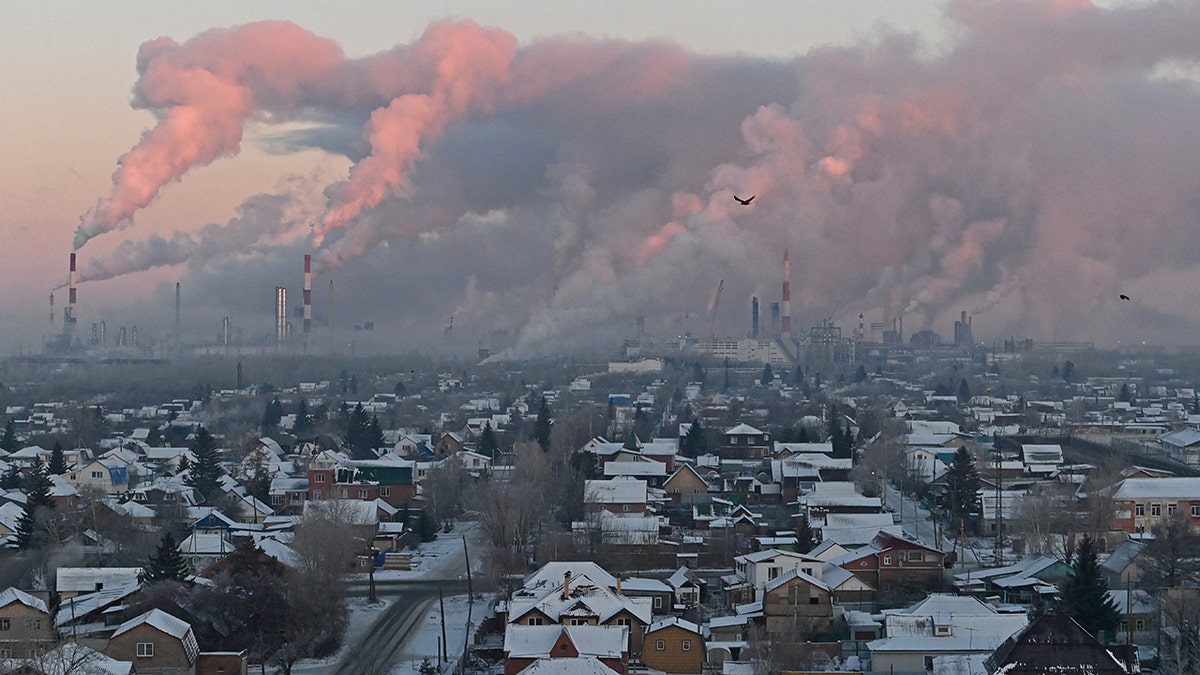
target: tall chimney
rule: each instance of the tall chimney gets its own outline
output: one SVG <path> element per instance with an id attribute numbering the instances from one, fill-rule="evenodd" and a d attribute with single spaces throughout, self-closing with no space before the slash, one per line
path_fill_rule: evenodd
<path id="1" fill-rule="evenodd" d="M 570 587 L 571 573 L 568 569 L 564 574 L 564 583 L 561 598 L 564 601 L 568 599 L 570 595 Z"/>
<path id="2" fill-rule="evenodd" d="M 131 326 L 131 338 L 133 347 L 138 347 L 138 329 L 136 325 Z"/>
<path id="3" fill-rule="evenodd" d="M 50 310 L 49 319 L 50 325 L 53 326 L 54 322 L 54 294 L 52 290 L 49 295 L 49 306 Z"/>
<path id="4" fill-rule="evenodd" d="M 312 309 L 311 300 L 312 287 L 311 286 L 312 277 L 311 272 L 311 254 L 304 254 L 304 282 L 302 294 L 303 294 L 303 325 L 304 347 L 305 351 L 307 351 L 311 326 Z"/>
<path id="5" fill-rule="evenodd" d="M 175 285 L 175 343 L 178 347 L 181 341 L 181 284 L 177 281 Z"/>
<path id="6" fill-rule="evenodd" d="M 99 325 L 99 345 L 106 345 L 106 321 L 102 320 Z"/>
<path id="7" fill-rule="evenodd" d="M 760 313 L 759 306 L 759 300 L 757 296 L 753 296 L 751 304 L 752 315 L 751 338 L 758 338 L 759 336 Z"/>
<path id="8" fill-rule="evenodd" d="M 287 337 L 287 300 L 286 288 L 278 285 L 275 289 L 275 310 L 276 332 L 277 343 L 281 343 L 285 341 Z"/>
<path id="9" fill-rule="evenodd" d="M 76 253 L 72 252 L 69 259 L 68 304 L 64 311 L 64 329 L 71 330 L 76 322 L 76 304 L 77 300 L 76 281 Z"/>
<path id="10" fill-rule="evenodd" d="M 782 305 L 781 328 L 784 338 L 791 338 L 790 290 L 790 255 L 789 250 L 785 247 L 784 260 L 784 278 L 782 292 Z"/>
<path id="11" fill-rule="evenodd" d="M 223 321 L 222 336 L 222 346 L 228 347 L 231 342 L 231 326 L 229 317 L 224 317 Z"/>

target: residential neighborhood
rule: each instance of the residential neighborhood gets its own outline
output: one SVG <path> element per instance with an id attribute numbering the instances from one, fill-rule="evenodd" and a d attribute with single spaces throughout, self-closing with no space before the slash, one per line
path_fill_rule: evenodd
<path id="1" fill-rule="evenodd" d="M 433 643 L 421 668 L 511 675 L 584 670 L 602 674 L 787 672 L 940 673 L 1045 672 L 1067 643 L 1082 672 L 1185 673 L 1200 656 L 1200 465 L 1188 449 L 1200 443 L 1194 382 L 1163 360 L 1118 359 L 1109 371 L 1074 365 L 1068 382 L 1054 353 L 965 357 L 933 353 L 916 360 L 878 359 L 870 370 L 832 363 L 826 375 L 798 366 L 788 372 L 722 363 L 657 361 L 637 370 L 540 362 L 439 370 L 346 368 L 329 379 L 267 382 L 132 405 L 126 395 L 25 399 L 45 384 L 5 385 L 0 527 L 6 549 L 0 564 L 0 673 L 370 672 L 360 657 L 387 628 L 363 625 L 362 606 L 379 606 L 398 617 L 419 604 L 437 617 L 437 595 L 412 596 L 397 582 L 434 542 L 462 542 L 439 556 L 463 557 L 462 568 L 427 568 L 424 579 L 472 601 L 466 645 Z M 64 659 L 94 670 L 63 670 Z M 388 650 L 378 661 L 401 669 Z"/>

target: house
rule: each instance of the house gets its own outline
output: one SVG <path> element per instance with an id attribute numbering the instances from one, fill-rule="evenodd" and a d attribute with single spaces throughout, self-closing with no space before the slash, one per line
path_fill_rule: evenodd
<path id="1" fill-rule="evenodd" d="M 691 464 L 683 464 L 663 482 L 663 489 L 672 504 L 690 505 L 696 503 L 707 503 L 711 500 L 708 483 Z"/>
<path id="2" fill-rule="evenodd" d="M 1136 649 L 1131 650 L 1120 646 L 1104 646 L 1066 614 L 1048 613 L 1037 618 L 1028 626 L 1005 641 L 987 658 L 986 665 L 989 672 L 1002 672 L 1006 675 L 1041 675 L 1048 673 L 1091 675 L 1126 675 L 1140 672 Z"/>
<path id="3" fill-rule="evenodd" d="M 579 659 L 588 658 L 595 659 L 613 672 L 623 675 L 628 672 L 630 632 L 629 626 L 565 625 L 527 625 L 509 623 L 505 628 L 504 645 L 504 675 L 515 675 L 524 672 L 539 672 L 530 667 L 544 659 L 563 659 L 575 665 Z"/>
<path id="4" fill-rule="evenodd" d="M 606 573 L 599 575 L 603 581 L 594 581 L 585 573 L 572 575 L 571 569 L 567 567 L 560 582 L 554 583 L 543 575 L 535 575 L 534 580 L 513 593 L 507 605 L 507 622 L 532 626 L 551 625 L 577 626 L 581 625 L 624 626 L 629 628 L 631 655 L 640 656 L 644 631 L 651 621 L 652 611 L 650 598 L 634 598 L 615 592 L 615 579 Z M 613 578 L 614 585 L 609 587 L 607 580 Z"/>
<path id="5" fill-rule="evenodd" d="M 134 663 L 127 661 L 119 661 L 78 642 L 69 641 L 62 643 L 49 651 L 28 659 L 9 661 L 0 665 L 0 672 L 4 675 L 135 675 Z"/>
<path id="6" fill-rule="evenodd" d="M 1063 456 L 1061 446 L 1056 444 L 1023 444 L 1021 446 L 1021 455 L 1027 474 L 1044 477 L 1053 474 L 1063 463 Z"/>
<path id="7" fill-rule="evenodd" d="M 1148 591 L 1126 587 L 1107 591 L 1109 598 L 1118 609 L 1121 619 L 1116 636 L 1117 640 L 1124 640 L 1132 644 L 1157 644 L 1159 625 L 1159 602 Z"/>
<path id="8" fill-rule="evenodd" d="M 1012 635 L 1026 626 L 1028 619 L 1024 613 L 1001 613 L 991 606 L 975 598 L 942 594 L 932 594 L 909 608 L 884 611 L 884 637 L 866 643 L 870 654 L 872 672 L 910 672 L 932 670 L 934 659 L 938 657 L 990 654 Z"/>
<path id="9" fill-rule="evenodd" d="M 648 484 L 641 479 L 622 477 L 609 480 L 586 480 L 584 487 L 584 512 L 590 514 L 606 511 L 618 514 L 641 514 L 646 512 L 648 499 Z"/>
<path id="10" fill-rule="evenodd" d="M 11 587 L 0 593 L 0 658 L 18 658 L 35 657 L 54 643 L 57 637 L 49 610 L 45 601 L 21 590 Z"/>
<path id="11" fill-rule="evenodd" d="M 59 567 L 56 572 L 56 590 L 62 600 L 85 594 L 121 588 L 138 581 L 138 577 L 143 569 L 139 567 Z"/>
<path id="12" fill-rule="evenodd" d="M 868 545 L 851 551 L 833 562 L 864 580 L 878 590 L 903 585 L 932 586 L 940 580 L 944 566 L 945 552 L 899 535 L 881 530 Z"/>
<path id="13" fill-rule="evenodd" d="M 705 589 L 707 584 L 704 580 L 685 566 L 682 566 L 665 581 L 674 591 L 674 604 L 679 607 L 685 609 L 697 606 L 706 599 Z"/>
<path id="14" fill-rule="evenodd" d="M 1104 575 L 1109 588 L 1124 588 L 1131 583 L 1141 579 L 1142 575 L 1138 560 L 1146 545 L 1143 541 L 1128 539 L 1120 544 L 1100 565 L 1101 570 Z"/>
<path id="15" fill-rule="evenodd" d="M 1049 599 L 1057 595 L 1059 587 L 1072 573 L 1071 566 L 1054 557 L 1045 555 L 1034 555 L 1008 566 L 996 568 L 976 570 L 955 575 L 954 586 L 959 593 L 980 596 L 998 595 L 1003 603 L 1031 604 L 1040 599 Z"/>
<path id="16" fill-rule="evenodd" d="M 761 459 L 769 455 L 772 449 L 770 434 L 745 424 L 740 424 L 725 431 L 723 435 L 723 443 L 719 450 L 720 456 L 725 459 Z"/>
<path id="17" fill-rule="evenodd" d="M 112 633 L 103 652 L 109 657 L 123 661 L 133 661 L 138 672 L 168 675 L 195 675 L 195 666 L 199 653 L 198 643 L 192 628 L 188 623 L 160 609 L 153 609 L 123 623 Z"/>
<path id="18" fill-rule="evenodd" d="M 1172 515 L 1179 510 L 1189 517 L 1194 529 L 1200 526 L 1200 477 L 1166 477 L 1162 478 L 1127 478 L 1101 491 L 1113 500 L 1116 513 L 1112 527 L 1128 533 L 1148 532 L 1153 524 L 1161 517 Z"/>
<path id="19" fill-rule="evenodd" d="M 63 475 L 65 480 L 77 490 L 81 491 L 90 490 L 98 490 L 107 495 L 118 495 L 126 493 L 130 488 L 130 478 L 127 465 L 117 460 L 104 458 L 93 460 L 81 467 L 72 470 Z"/>
<path id="20" fill-rule="evenodd" d="M 730 607 L 734 606 L 761 601 L 767 584 L 793 570 L 798 570 L 806 575 L 819 577 L 822 561 L 802 554 L 774 549 L 770 549 L 734 557 L 735 573 L 722 578 Z"/>
<path id="21" fill-rule="evenodd" d="M 767 583 L 763 590 L 762 608 L 765 628 L 768 634 L 787 635 L 790 641 L 801 637 L 810 638 L 815 634 L 832 630 L 835 622 L 842 616 L 842 608 L 834 603 L 833 590 L 820 579 L 794 568 Z"/>
<path id="22" fill-rule="evenodd" d="M 652 623 L 646 630 L 642 661 L 647 668 L 673 674 L 677 673 L 698 674 L 702 672 L 705 660 L 706 648 L 703 634 L 699 625 L 672 616 Z"/>

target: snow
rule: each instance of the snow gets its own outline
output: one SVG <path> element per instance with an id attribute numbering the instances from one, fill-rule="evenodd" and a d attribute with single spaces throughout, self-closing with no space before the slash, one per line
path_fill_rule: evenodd
<path id="1" fill-rule="evenodd" d="M 466 576 L 463 556 L 463 536 L 467 537 L 471 551 L 471 568 L 477 573 L 481 568 L 481 557 L 476 554 L 485 535 L 475 523 L 458 521 L 452 533 L 440 533 L 435 541 L 423 544 L 413 554 L 411 571 L 376 570 L 375 581 L 450 578 Z M 369 603 L 365 597 L 353 597 L 348 604 L 350 615 L 343 647 L 334 655 L 324 659 L 311 659 L 298 662 L 292 669 L 293 675 L 317 675 L 331 672 L 350 649 L 356 647 L 375 622 L 395 601 L 396 597 L 381 597 L 379 602 Z M 433 664 L 437 664 L 442 621 L 438 604 L 435 599 L 409 640 L 400 648 L 390 675 L 415 675 L 423 659 L 428 657 Z M 446 636 L 451 663 L 443 665 L 448 673 L 460 657 L 467 638 L 468 611 L 473 628 L 477 627 L 492 603 L 490 598 L 480 599 L 478 591 L 472 608 L 467 595 L 444 597 Z M 351 576 L 351 586 L 364 587 L 367 583 L 367 574 Z"/>

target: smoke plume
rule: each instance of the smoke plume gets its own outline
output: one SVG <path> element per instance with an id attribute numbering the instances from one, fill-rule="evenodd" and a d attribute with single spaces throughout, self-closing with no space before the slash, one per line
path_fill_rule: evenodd
<path id="1" fill-rule="evenodd" d="M 716 281 L 726 279 L 728 297 L 779 297 L 783 249 L 792 250 L 792 314 L 815 321 L 840 311 L 904 312 L 919 329 L 964 309 L 977 313 L 976 326 L 1063 337 L 1066 325 L 1083 332 L 1118 319 L 1117 291 L 1131 284 L 1164 285 L 1156 310 L 1166 316 L 1182 294 L 1165 281 L 1193 273 L 1200 256 L 1200 87 L 1199 4 L 1167 1 L 1103 10 L 1084 2 L 959 0 L 948 5 L 954 41 L 934 49 L 914 36 L 885 31 L 862 43 L 821 48 L 787 62 L 740 56 L 702 57 L 672 45 L 562 37 L 521 45 L 505 31 L 464 22 L 435 23 L 415 43 L 359 59 L 346 59 L 336 45 L 290 24 L 273 22 L 212 31 L 178 44 L 162 37 L 142 46 L 135 105 L 153 110 L 161 120 L 120 162 L 111 195 L 85 214 L 75 244 L 125 224 L 186 170 L 236 152 L 249 122 L 261 128 L 285 120 L 317 122 L 358 137 L 355 146 L 321 145 L 357 159 L 345 180 L 325 187 L 326 205 L 313 231 L 317 272 L 345 274 L 370 289 L 378 269 L 404 284 L 409 309 L 429 308 L 429 320 L 397 319 L 405 330 L 444 323 L 445 307 L 459 307 L 454 330 L 505 331 L 527 353 L 597 342 L 627 330 L 634 317 L 646 316 L 648 332 L 664 335 L 692 330 Z M 269 228 L 244 213 L 226 226 L 127 245 L 93 274 L 109 275 L 192 259 L 207 248 L 204 239 L 236 238 L 249 253 Z M 294 135 L 291 146 L 319 145 L 315 136 Z M 734 202 L 732 194 L 758 196 L 749 207 Z M 365 290 L 362 302 L 388 303 Z"/>

